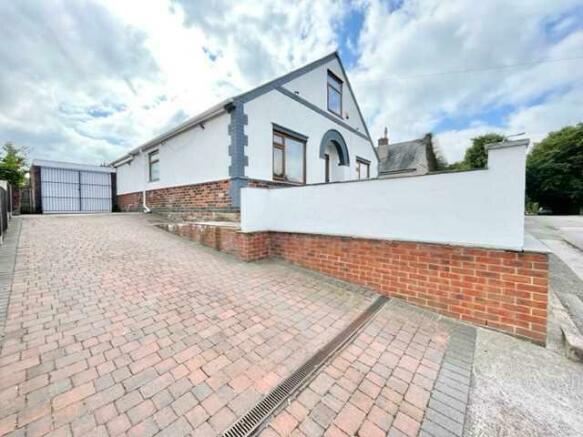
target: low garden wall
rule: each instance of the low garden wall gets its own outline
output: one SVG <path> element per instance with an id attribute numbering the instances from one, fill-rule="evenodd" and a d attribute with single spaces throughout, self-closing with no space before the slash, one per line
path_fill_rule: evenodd
<path id="1" fill-rule="evenodd" d="M 270 232 L 268 240 L 269 256 L 283 259 L 304 267 L 341 279 L 366 286 L 388 296 L 400 298 L 415 305 L 436 311 L 447 316 L 502 331 L 540 343 L 545 343 L 546 338 L 548 295 L 548 258 L 546 253 L 509 251 L 446 245 L 377 240 L 331 236 L 318 236 L 306 234 Z"/>
<path id="2" fill-rule="evenodd" d="M 190 238 L 248 261 L 274 257 L 341 279 L 369 287 L 385 295 L 400 298 L 418 306 L 436 311 L 447 316 L 498 330 L 539 343 L 546 342 L 548 299 L 548 259 L 546 253 L 524 249 L 524 198 L 526 141 L 515 141 L 488 146 L 488 167 L 482 170 L 422 176 L 315 185 L 276 189 L 247 187 L 242 190 L 241 228 L 205 229 L 198 224 L 181 232 Z"/>
<path id="3" fill-rule="evenodd" d="M 238 227 L 233 224 L 225 223 L 218 224 L 214 223 L 195 222 L 193 223 L 170 223 L 157 225 L 161 228 L 210 248 L 233 255 L 244 261 L 253 261 L 265 258 L 269 256 L 269 237 L 268 233 L 242 233 Z"/>
<path id="4" fill-rule="evenodd" d="M 382 294 L 402 299 L 412 304 L 464 321 L 501 331 L 539 343 L 544 344 L 546 339 L 548 300 L 548 258 L 546 253 L 489 249 L 447 245 L 366 239 L 346 237 L 274 232 L 245 233 L 234 227 L 200 223 L 161 225 L 164 229 L 204 245 L 235 256 L 244 261 L 254 261 L 271 257 L 278 258 L 327 275 L 371 288 Z"/>

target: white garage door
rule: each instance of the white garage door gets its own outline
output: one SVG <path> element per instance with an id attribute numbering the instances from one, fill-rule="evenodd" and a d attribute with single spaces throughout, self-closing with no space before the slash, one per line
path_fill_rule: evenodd
<path id="1" fill-rule="evenodd" d="M 111 177 L 110 173 L 47 167 L 41 167 L 41 178 L 42 208 L 44 213 L 71 213 L 112 212 L 112 196 Z"/>

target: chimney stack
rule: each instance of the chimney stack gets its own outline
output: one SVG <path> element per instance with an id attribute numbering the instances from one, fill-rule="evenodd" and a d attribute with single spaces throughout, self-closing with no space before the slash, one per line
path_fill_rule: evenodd
<path id="1" fill-rule="evenodd" d="M 388 128 L 386 127 L 385 126 L 384 132 L 384 136 L 378 139 L 378 146 L 385 146 L 389 144 L 388 132 Z"/>

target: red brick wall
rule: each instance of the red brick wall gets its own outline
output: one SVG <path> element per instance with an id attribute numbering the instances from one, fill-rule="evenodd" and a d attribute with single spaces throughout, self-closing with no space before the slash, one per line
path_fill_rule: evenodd
<path id="1" fill-rule="evenodd" d="M 273 188 L 284 187 L 297 186 L 302 184 L 280 181 L 272 181 L 253 179 L 248 180 L 248 187 L 265 188 Z"/>
<path id="2" fill-rule="evenodd" d="M 148 207 L 155 209 L 172 210 L 198 208 L 231 208 L 231 200 L 229 194 L 229 181 L 227 180 L 191 185 L 180 186 L 147 191 L 146 198 Z"/>
<path id="3" fill-rule="evenodd" d="M 269 257 L 270 235 L 266 232 L 257 232 L 255 233 L 239 233 L 239 238 L 238 243 L 239 247 L 238 252 L 238 257 L 244 261 L 253 261 L 263 259 Z"/>
<path id="4" fill-rule="evenodd" d="M 117 202 L 119 210 L 123 212 L 136 212 L 142 210 L 142 193 L 138 192 L 136 193 L 132 193 L 117 195 Z"/>
<path id="5" fill-rule="evenodd" d="M 179 213 L 180 218 L 187 220 L 239 220 L 239 210 L 232 207 L 229 192 L 229 180 L 223 180 L 207 183 L 165 188 L 147 191 L 146 198 L 148 207 L 154 212 L 169 213 Z M 142 211 L 142 192 L 136 192 L 116 196 L 119 210 L 125 212 L 133 212 Z"/>
<path id="6" fill-rule="evenodd" d="M 544 344 L 546 337 L 548 294 L 548 260 L 545 254 L 516 252 L 431 244 L 386 241 L 327 236 L 316 236 L 304 234 L 270 233 L 269 254 L 308 268 L 345 280 L 370 287 L 384 294 L 397 297 L 419 306 L 431 309 L 451 317 L 499 330 Z"/>
<path id="7" fill-rule="evenodd" d="M 235 255 L 246 262 L 271 257 L 278 257 L 307 268 L 344 280 L 369 287 L 389 296 L 394 296 L 421 307 L 427 308 L 451 317 L 502 331 L 540 343 L 545 343 L 546 337 L 548 294 L 548 259 L 546 254 L 518 252 L 433 244 L 402 242 L 316 235 L 270 232 L 242 233 L 238 229 L 194 224 L 168 225 L 171 231 L 218 250 Z"/>
<path id="8" fill-rule="evenodd" d="M 222 180 L 213 182 L 165 188 L 147 191 L 147 206 L 155 211 L 179 211 L 196 210 L 202 212 L 206 210 L 233 212 L 239 210 L 232 207 L 229 191 L 229 180 Z M 142 211 L 142 192 L 135 192 L 116 196 L 120 211 L 129 212 Z M 290 183 L 256 180 L 249 180 L 249 186 L 258 187 L 277 187 L 290 186 Z M 215 218 L 211 215 L 199 218 Z"/>
<path id="9" fill-rule="evenodd" d="M 171 232 L 222 252 L 228 253 L 236 256 L 242 260 L 247 261 L 259 260 L 268 256 L 269 249 L 268 242 L 269 242 L 268 233 L 241 233 L 238 228 L 234 227 L 208 225 L 197 223 L 182 223 L 180 224 L 172 224 L 160 225 L 161 228 Z"/>

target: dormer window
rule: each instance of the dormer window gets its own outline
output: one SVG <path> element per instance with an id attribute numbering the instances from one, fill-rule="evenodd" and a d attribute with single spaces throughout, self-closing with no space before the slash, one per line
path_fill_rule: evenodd
<path id="1" fill-rule="evenodd" d="M 327 82 L 327 100 L 328 110 L 338 116 L 342 118 L 342 92 L 343 82 L 335 75 L 330 71 L 328 71 Z"/>

